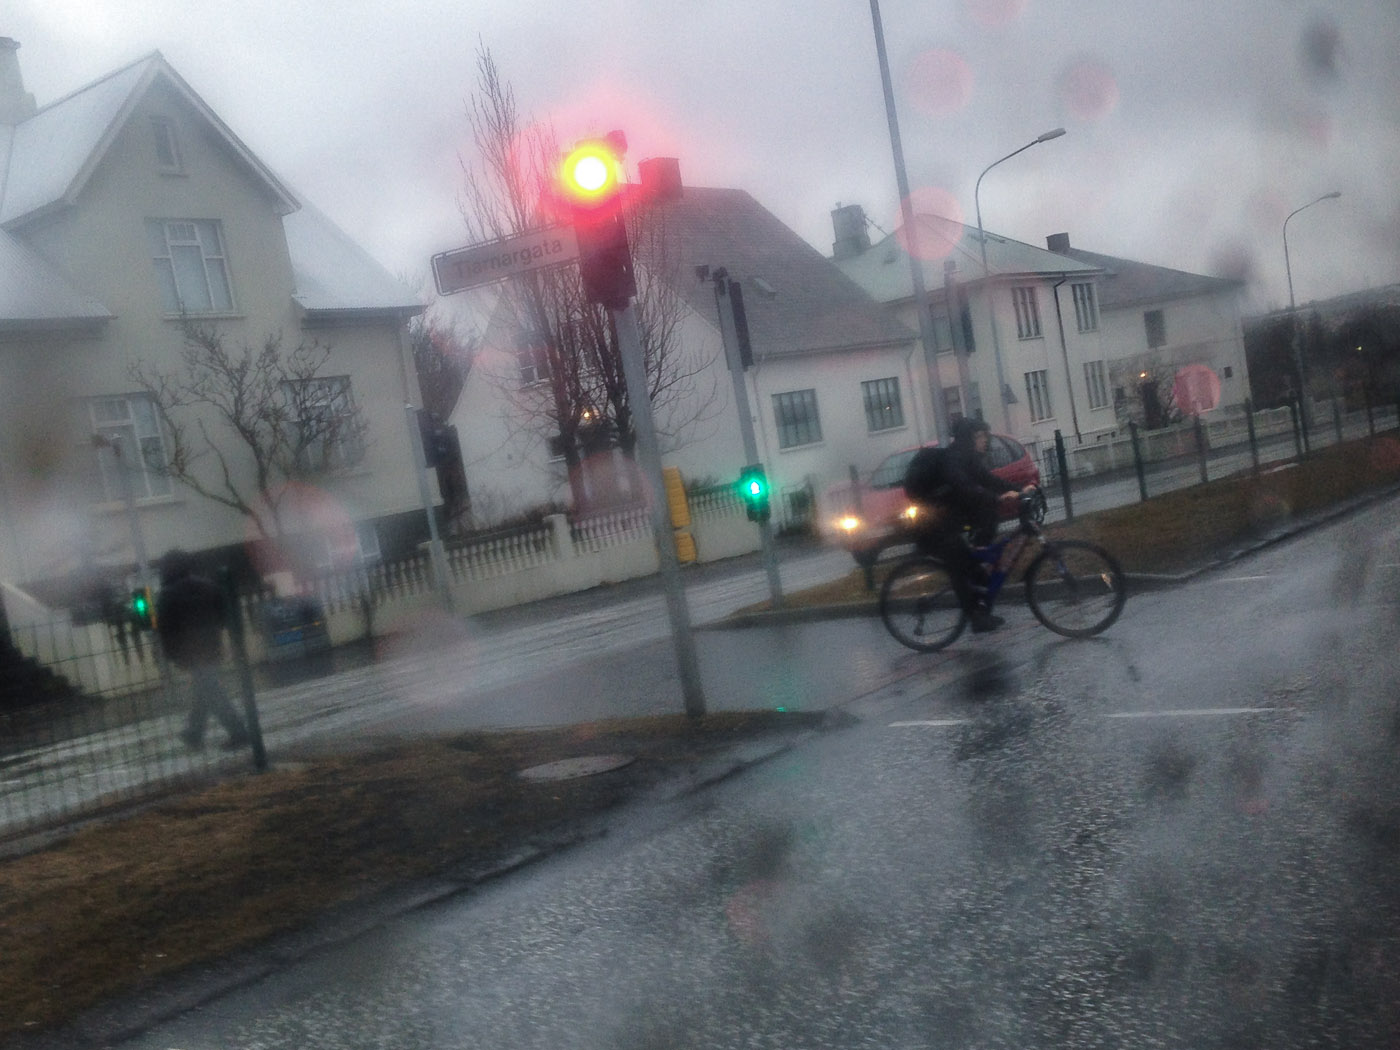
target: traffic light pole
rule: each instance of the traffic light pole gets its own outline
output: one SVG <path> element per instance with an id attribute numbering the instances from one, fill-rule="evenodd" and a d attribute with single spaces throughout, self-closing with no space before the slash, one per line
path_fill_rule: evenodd
<path id="1" fill-rule="evenodd" d="M 698 718 L 707 712 L 688 609 L 680 576 L 680 565 L 668 512 L 660 452 L 646 380 L 643 351 L 633 301 L 629 298 L 624 306 L 609 306 L 616 331 L 629 402 L 636 424 L 638 457 L 646 477 L 653 528 L 687 716 Z"/>
<path id="2" fill-rule="evenodd" d="M 727 278 L 723 270 L 716 268 L 713 274 L 722 341 L 733 384 L 736 409 L 739 419 L 746 463 L 759 463 L 755 431 L 749 407 L 745 369 L 739 351 L 739 338 L 730 288 L 735 282 Z M 771 605 L 776 609 L 782 606 L 783 598 L 771 520 L 759 522 L 762 561 L 769 585 Z"/>
<path id="3" fill-rule="evenodd" d="M 407 402 L 404 407 L 416 469 L 420 499 L 425 512 L 429 529 L 429 552 L 435 583 L 440 590 L 445 609 L 450 614 L 454 609 L 451 593 L 451 580 L 438 528 L 426 475 L 427 465 L 417 408 Z"/>

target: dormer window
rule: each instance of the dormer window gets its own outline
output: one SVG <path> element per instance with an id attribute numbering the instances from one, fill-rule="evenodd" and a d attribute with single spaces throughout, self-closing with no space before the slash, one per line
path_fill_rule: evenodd
<path id="1" fill-rule="evenodd" d="M 152 117 L 151 122 L 154 135 L 155 154 L 159 170 L 168 173 L 183 173 L 183 164 L 175 128 L 173 122 L 163 117 Z"/>

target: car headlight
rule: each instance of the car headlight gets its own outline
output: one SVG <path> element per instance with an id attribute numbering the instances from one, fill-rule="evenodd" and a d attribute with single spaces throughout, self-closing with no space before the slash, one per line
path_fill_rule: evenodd
<path id="1" fill-rule="evenodd" d="M 918 506 L 911 504 L 902 511 L 900 516 L 906 524 L 914 522 L 918 517 L 920 512 Z"/>
<path id="2" fill-rule="evenodd" d="M 857 531 L 862 527 L 863 523 L 860 518 L 854 515 L 846 515 L 836 519 L 835 525 L 838 529 L 848 534 Z"/>

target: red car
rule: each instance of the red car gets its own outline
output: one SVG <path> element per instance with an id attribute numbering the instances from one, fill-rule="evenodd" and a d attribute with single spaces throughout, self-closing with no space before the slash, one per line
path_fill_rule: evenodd
<path id="1" fill-rule="evenodd" d="M 859 565 L 872 565 L 886 548 L 909 542 L 908 531 L 917 519 L 918 510 L 908 499 L 903 490 L 903 480 L 909 462 L 917 451 L 917 446 L 888 455 L 856 488 L 846 482 L 826 489 L 824 504 L 825 524 L 837 541 L 852 553 Z M 1014 439 L 1003 435 L 990 434 L 987 455 L 988 467 L 1013 490 L 1040 483 L 1040 472 L 1026 448 Z"/>

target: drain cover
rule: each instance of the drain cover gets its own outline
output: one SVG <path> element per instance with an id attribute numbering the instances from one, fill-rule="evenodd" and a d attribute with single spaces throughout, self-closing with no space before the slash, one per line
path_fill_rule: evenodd
<path id="1" fill-rule="evenodd" d="M 584 756 L 556 761 L 524 769 L 517 775 L 528 780 L 563 780 L 594 775 L 611 771 L 628 765 L 635 760 L 632 756 L 617 754 Z"/>

